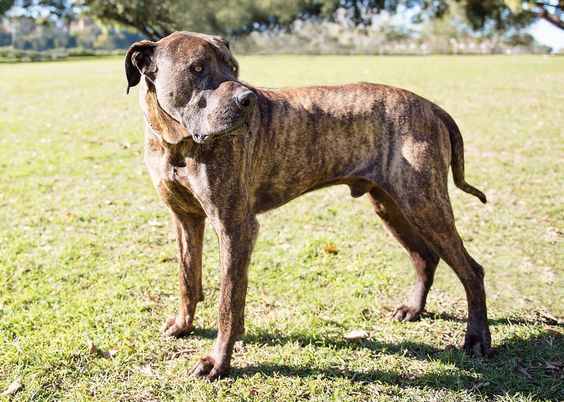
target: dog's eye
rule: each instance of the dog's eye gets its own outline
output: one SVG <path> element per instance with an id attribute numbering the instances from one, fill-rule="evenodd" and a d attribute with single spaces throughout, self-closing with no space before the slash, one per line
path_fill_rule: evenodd
<path id="1" fill-rule="evenodd" d="M 196 66 L 195 65 L 194 70 L 197 73 L 201 73 L 203 71 L 203 67 L 201 66 Z"/>

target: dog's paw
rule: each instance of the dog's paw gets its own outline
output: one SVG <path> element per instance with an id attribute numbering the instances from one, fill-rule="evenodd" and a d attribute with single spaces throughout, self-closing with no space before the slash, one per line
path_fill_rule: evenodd
<path id="1" fill-rule="evenodd" d="M 415 308 L 406 304 L 402 304 L 395 310 L 392 316 L 396 321 L 403 322 L 414 321 L 418 319 L 422 311 L 422 309 Z"/>
<path id="2" fill-rule="evenodd" d="M 473 357 L 485 357 L 489 356 L 492 352 L 490 336 L 489 331 L 483 330 L 481 336 L 479 333 L 473 332 L 468 331 L 465 336 L 464 349 L 466 353 Z"/>
<path id="3" fill-rule="evenodd" d="M 193 368 L 190 373 L 190 376 L 200 378 L 210 382 L 218 379 L 227 376 L 229 372 L 229 366 L 220 362 L 211 355 L 207 355 L 199 360 L 197 364 Z"/>
<path id="4" fill-rule="evenodd" d="M 181 337 L 186 335 L 190 333 L 194 330 L 194 325 L 186 323 L 186 319 L 182 316 L 171 316 L 166 319 L 165 323 L 161 326 L 161 331 L 164 336 Z"/>

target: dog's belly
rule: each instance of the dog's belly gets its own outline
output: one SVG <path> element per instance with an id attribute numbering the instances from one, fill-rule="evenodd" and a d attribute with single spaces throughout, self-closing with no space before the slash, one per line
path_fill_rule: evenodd
<path id="1" fill-rule="evenodd" d="M 350 189 L 351 196 L 355 198 L 360 197 L 376 187 L 383 187 L 382 183 L 373 175 L 349 175 L 340 177 L 336 176 L 314 182 L 305 183 L 301 186 L 292 186 L 293 183 L 288 182 L 286 188 L 281 188 L 285 185 L 278 182 L 275 186 L 269 186 L 269 183 L 265 183 L 257 189 L 254 195 L 253 209 L 256 213 L 260 213 L 277 208 L 306 193 L 327 187 L 337 185 L 347 185 Z"/>

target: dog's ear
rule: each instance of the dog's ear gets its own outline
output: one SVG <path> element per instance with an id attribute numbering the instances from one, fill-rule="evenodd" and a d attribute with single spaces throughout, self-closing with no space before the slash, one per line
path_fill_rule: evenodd
<path id="1" fill-rule="evenodd" d="M 220 36 L 210 36 L 211 40 L 210 41 L 215 47 L 219 52 L 223 60 L 232 70 L 236 78 L 238 78 L 239 72 L 239 66 L 231 51 L 230 46 L 230 41 Z"/>
<path id="2" fill-rule="evenodd" d="M 220 36 L 213 36 L 213 38 L 224 46 L 230 51 L 230 44 L 229 40 L 226 39 Z"/>
<path id="3" fill-rule="evenodd" d="M 156 72 L 156 64 L 154 58 L 154 50 L 158 43 L 146 40 L 142 40 L 131 45 L 127 52 L 125 59 L 125 70 L 128 83 L 127 92 L 129 94 L 129 88 L 137 85 L 140 82 L 141 74 L 147 74 Z"/>

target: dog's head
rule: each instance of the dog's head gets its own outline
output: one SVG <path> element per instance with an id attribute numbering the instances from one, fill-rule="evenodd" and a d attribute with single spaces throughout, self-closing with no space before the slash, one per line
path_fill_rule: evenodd
<path id="1" fill-rule="evenodd" d="M 223 135 L 235 133 L 246 123 L 258 97 L 253 91 L 238 81 L 238 64 L 229 50 L 229 42 L 220 37 L 188 32 L 177 32 L 157 42 L 143 41 L 135 43 L 129 48 L 125 60 L 125 69 L 129 88 L 138 84 L 143 76 L 146 80 L 147 88 L 145 96 L 147 118 L 152 128 L 168 142 L 175 144 L 190 136 L 198 143 L 206 142 Z"/>

